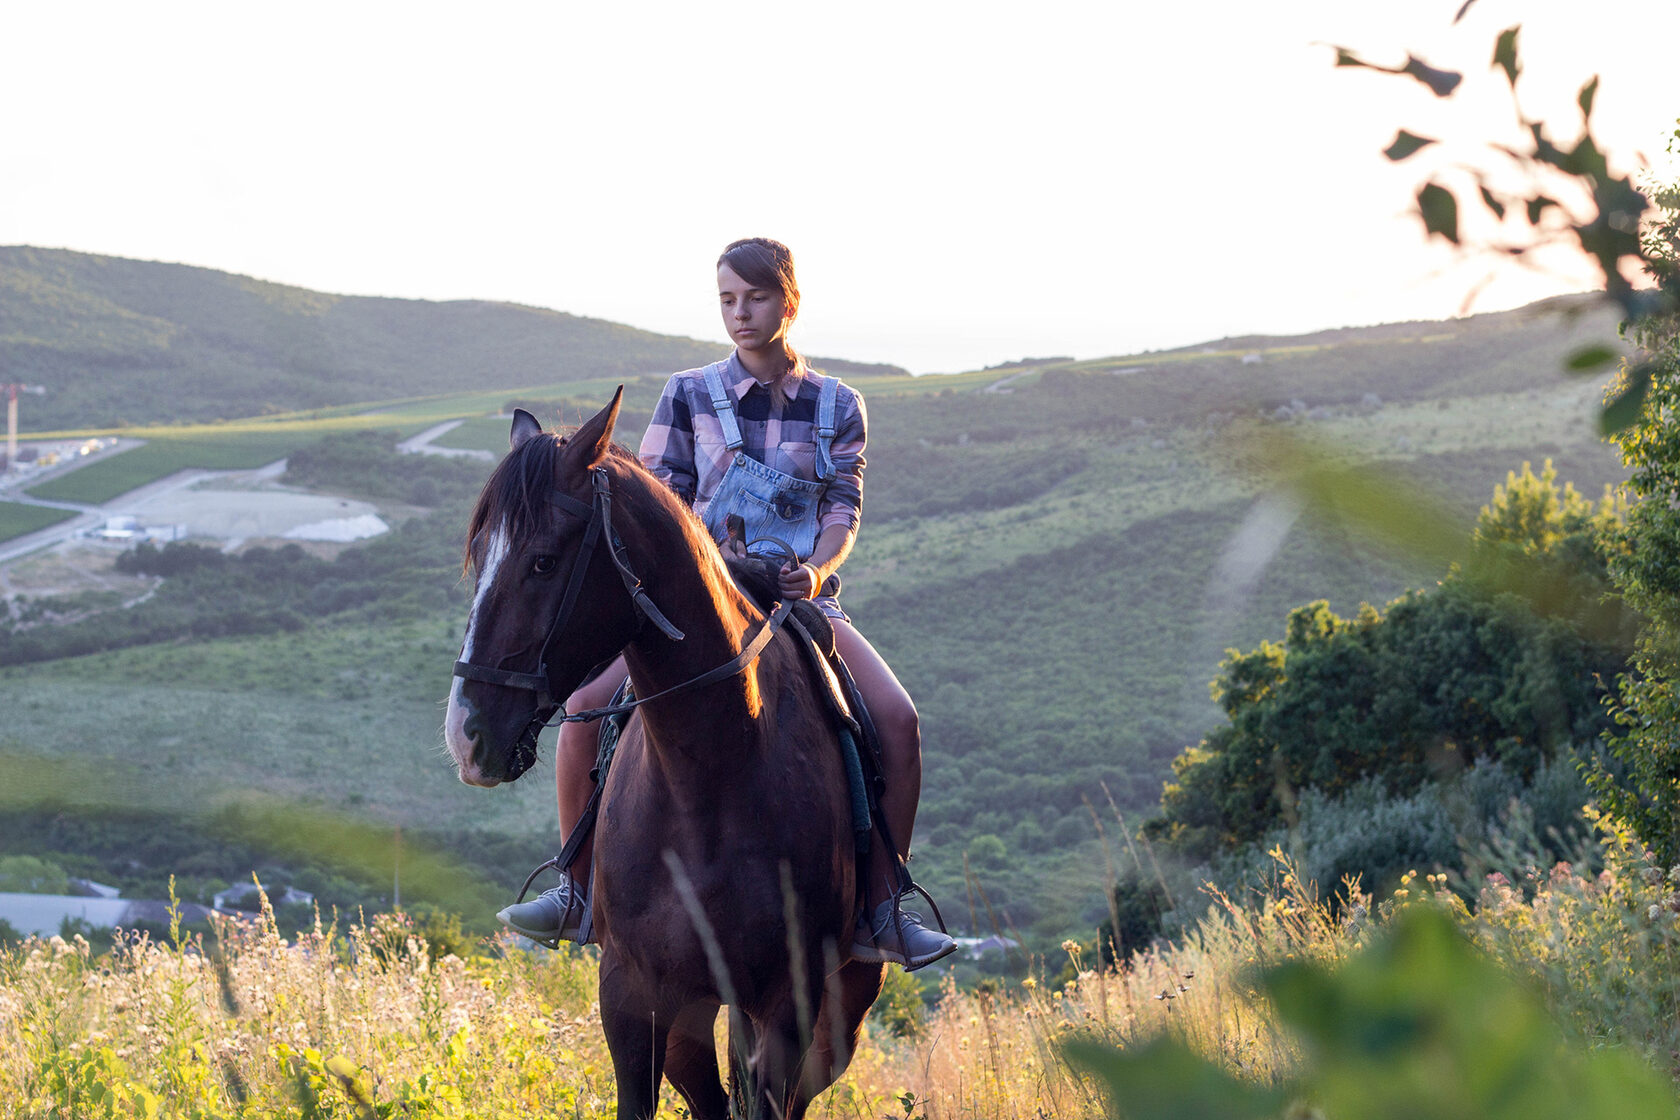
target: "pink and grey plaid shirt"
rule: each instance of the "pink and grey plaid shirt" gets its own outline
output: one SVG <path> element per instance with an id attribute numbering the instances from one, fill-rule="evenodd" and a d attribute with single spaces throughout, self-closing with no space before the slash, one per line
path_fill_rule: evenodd
<path id="1" fill-rule="evenodd" d="M 733 459 L 707 389 L 702 367 L 673 374 L 665 386 L 639 449 L 640 462 L 702 515 Z M 803 480 L 818 481 L 816 424 L 818 397 L 825 375 L 808 368 L 802 360 L 770 389 L 757 382 L 732 353 L 723 370 L 723 381 L 735 405 L 743 443 L 741 451 L 763 464 Z M 819 505 L 819 531 L 838 524 L 855 533 L 860 520 L 867 421 L 863 398 L 843 382 L 838 387 L 832 457 L 837 473 Z"/>

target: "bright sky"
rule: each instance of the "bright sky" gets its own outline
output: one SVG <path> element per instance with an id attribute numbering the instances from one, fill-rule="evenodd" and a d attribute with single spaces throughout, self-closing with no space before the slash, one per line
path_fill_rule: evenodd
<path id="1" fill-rule="evenodd" d="M 1680 83 L 1669 60 L 1680 37 L 1680 2 L 1654 0 L 1480 0 L 1456 29 L 1457 0 L 1203 0 L 1199 3 L 854 3 L 842 4 L 546 3 L 90 3 L 71 0 L 1 7 L 0 241 L 201 265 L 336 293 L 510 300 L 720 341 L 712 263 L 728 239 L 762 233 L 794 247 L 806 300 L 793 341 L 805 351 L 949 372 L 1031 355 L 1102 356 L 1250 332 L 1277 333 L 1455 314 L 1484 271 L 1427 248 L 1409 209 L 1424 159 L 1394 169 L 1379 154 L 1400 126 L 1432 136 L 1485 137 L 1512 119 L 1502 77 L 1487 70 L 1497 32 L 1522 22 L 1523 105 L 1572 141 L 1579 85 L 1601 73 L 1594 132 L 1627 169 L 1640 151 L 1661 168 L 1680 107 Z M 1392 65 L 1410 52 L 1468 75 L 1461 96 L 1442 104 L 1411 80 L 1331 67 L 1331 42 Z M 1591 286 L 1590 271 L 1538 276 L 1519 270 L 1486 290 L 1476 311 Z"/>

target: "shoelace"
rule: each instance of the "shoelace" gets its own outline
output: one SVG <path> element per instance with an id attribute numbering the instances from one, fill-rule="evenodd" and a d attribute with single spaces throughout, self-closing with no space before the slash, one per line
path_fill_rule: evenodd
<path id="1" fill-rule="evenodd" d="M 927 928 L 925 920 L 920 912 L 901 908 L 899 912 L 901 929 L 912 921 L 917 925 Z M 880 937 L 889 932 L 892 927 L 892 913 L 890 909 L 884 920 L 880 924 L 871 926 L 872 937 L 878 941 Z"/>

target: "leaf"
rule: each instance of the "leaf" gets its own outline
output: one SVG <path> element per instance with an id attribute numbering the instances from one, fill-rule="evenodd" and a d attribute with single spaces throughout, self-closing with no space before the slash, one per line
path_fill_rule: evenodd
<path id="1" fill-rule="evenodd" d="M 1599 77 L 1595 76 L 1583 86 L 1578 97 L 1578 103 L 1581 109 L 1584 123 L 1590 118 L 1599 84 Z"/>
<path id="2" fill-rule="evenodd" d="M 1403 161 L 1423 148 L 1437 142 L 1435 139 L 1418 136 L 1402 129 L 1397 134 L 1393 142 L 1383 153 L 1389 160 L 1396 162 Z"/>
<path id="3" fill-rule="evenodd" d="M 1432 182 L 1425 185 L 1418 193 L 1417 200 L 1426 230 L 1430 233 L 1442 236 L 1455 244 L 1459 244 L 1457 201 L 1449 190 Z"/>
<path id="4" fill-rule="evenodd" d="M 1516 25 L 1502 32 L 1498 38 L 1491 65 L 1500 67 L 1505 71 L 1509 84 L 1514 88 L 1521 68 L 1518 56 L 1518 38 L 1520 31 L 1520 25 Z"/>
<path id="5" fill-rule="evenodd" d="M 1461 21 L 1477 0 L 1464 0 L 1464 2 L 1458 10 L 1453 19 L 1452 23 L 1455 25 Z"/>
<path id="6" fill-rule="evenodd" d="M 1286 1101 L 1286 1093 L 1241 1082 L 1182 1044 L 1166 1038 L 1158 1038 L 1143 1046 L 1121 1050 L 1087 1039 L 1067 1043 L 1063 1050 L 1069 1062 L 1098 1076 L 1108 1087 L 1115 1114 L 1129 1120 L 1260 1120 L 1276 1116 Z"/>
<path id="7" fill-rule="evenodd" d="M 1577 350 L 1568 357 L 1565 368 L 1572 372 L 1590 372 L 1598 370 L 1616 361 L 1620 355 L 1618 351 L 1612 347 L 1604 344 L 1592 344 Z"/>
<path id="8" fill-rule="evenodd" d="M 1608 161 L 1589 133 L 1583 135 L 1574 149 L 1570 151 L 1562 165 L 1564 170 L 1572 174 L 1586 176 L 1600 180 L 1608 178 Z"/>
<path id="9" fill-rule="evenodd" d="M 1630 1120 L 1674 1116 L 1674 1105 L 1665 1078 L 1630 1054 L 1576 1049 L 1538 1000 L 1474 947 L 1446 914 L 1426 907 L 1408 907 L 1378 942 L 1332 969 L 1297 961 L 1266 972 L 1262 983 L 1274 1001 L 1279 1019 L 1301 1037 L 1306 1059 L 1298 1076 L 1301 1093 L 1326 1117 L 1475 1117 L 1479 1120 Z"/>
<path id="10" fill-rule="evenodd" d="M 1487 187 L 1481 186 L 1480 193 L 1483 201 L 1487 208 L 1502 220 L 1506 212 L 1506 207 Z"/>
<path id="11" fill-rule="evenodd" d="M 1639 420 L 1650 385 L 1651 369 L 1649 363 L 1642 363 L 1627 370 L 1623 383 L 1601 411 L 1599 425 L 1601 436 L 1612 436 L 1631 426 Z"/>
<path id="12" fill-rule="evenodd" d="M 1409 74 L 1430 88 L 1435 95 L 1443 98 L 1451 95 L 1462 79 L 1462 75 L 1453 71 L 1446 71 L 1430 66 L 1415 56 L 1408 55 L 1407 63 L 1400 73 Z"/>

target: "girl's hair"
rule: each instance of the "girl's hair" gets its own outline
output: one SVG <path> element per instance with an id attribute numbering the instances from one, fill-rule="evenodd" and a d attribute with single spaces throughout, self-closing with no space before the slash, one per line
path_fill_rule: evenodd
<path id="1" fill-rule="evenodd" d="M 744 518 L 738 514 L 731 513 L 726 515 L 725 522 L 726 531 L 732 536 L 744 537 Z"/>
<path id="2" fill-rule="evenodd" d="M 765 238 L 747 238 L 732 242 L 724 250 L 717 262 L 719 269 L 727 264 L 734 272 L 754 287 L 778 290 L 782 295 L 785 315 L 790 319 L 796 317 L 799 301 L 799 293 L 791 251 L 781 242 Z"/>

